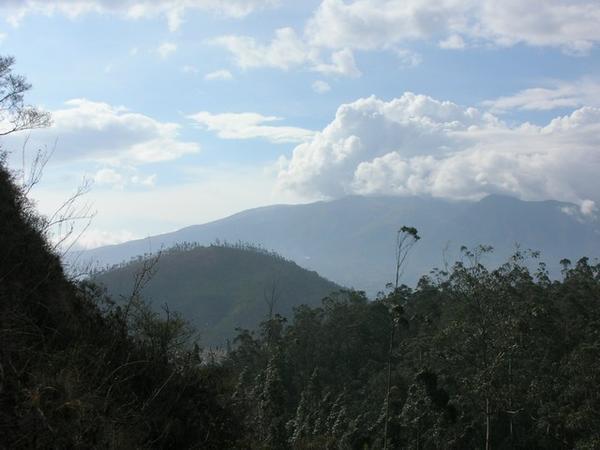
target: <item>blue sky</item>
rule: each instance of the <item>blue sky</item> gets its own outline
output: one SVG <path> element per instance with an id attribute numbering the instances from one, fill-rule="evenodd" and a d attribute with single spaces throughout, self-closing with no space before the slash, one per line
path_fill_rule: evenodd
<path id="1" fill-rule="evenodd" d="M 69 0 L 7 0 L 1 4 L 0 53 L 17 57 L 16 69 L 34 85 L 27 100 L 53 113 L 53 127 L 32 132 L 28 145 L 29 156 L 39 147 L 57 145 L 41 182 L 32 193 L 42 211 L 50 215 L 84 178 L 94 182 L 86 199 L 98 213 L 79 244 L 90 247 L 148 235 L 213 220 L 246 208 L 282 202 L 304 202 L 347 195 L 420 195 L 475 200 L 493 192 L 529 199 L 556 199 L 576 203 L 584 214 L 596 214 L 599 199 L 600 137 L 600 3 L 596 0 L 475 1 L 471 0 L 331 0 L 294 2 L 283 0 Z M 12 152 L 11 165 L 19 171 L 24 133 L 4 139 L 2 148 Z"/>

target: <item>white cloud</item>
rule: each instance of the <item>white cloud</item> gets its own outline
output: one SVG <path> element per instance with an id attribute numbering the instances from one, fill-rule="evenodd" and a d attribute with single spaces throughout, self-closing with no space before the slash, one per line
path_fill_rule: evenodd
<path id="1" fill-rule="evenodd" d="M 140 175 L 134 167 L 122 167 L 117 170 L 116 168 L 106 167 L 99 170 L 95 173 L 93 178 L 95 185 L 102 186 L 108 186 L 118 190 L 121 190 L 129 186 L 151 187 L 155 186 L 157 175 L 155 174 L 145 176 Z"/>
<path id="2" fill-rule="evenodd" d="M 323 94 L 330 91 L 331 89 L 330 85 L 326 82 L 322 80 L 317 80 L 313 82 L 311 86 L 314 92 L 321 94 Z"/>
<path id="3" fill-rule="evenodd" d="M 204 75 L 204 79 L 208 81 L 213 81 L 217 80 L 224 81 L 232 80 L 234 78 L 233 77 L 232 73 L 228 70 L 224 69 L 220 69 L 212 72 L 207 73 Z"/>
<path id="4" fill-rule="evenodd" d="M 274 143 L 292 143 L 305 142 L 313 137 L 315 132 L 300 128 L 287 126 L 265 125 L 265 124 L 281 121 L 281 118 L 273 116 L 266 116 L 256 113 L 232 113 L 212 114 L 208 112 L 198 112 L 198 113 L 188 116 L 198 124 L 210 131 L 216 132 L 219 137 L 223 139 L 243 139 L 262 138 Z"/>
<path id="5" fill-rule="evenodd" d="M 342 49 L 332 53 L 330 62 L 323 62 L 319 48 L 308 45 L 304 39 L 297 35 L 296 31 L 289 27 L 277 29 L 273 38 L 270 42 L 264 44 L 249 36 L 240 36 L 234 35 L 222 36 L 209 40 L 210 43 L 226 48 L 232 55 L 237 66 L 243 69 L 250 69 L 267 67 L 285 70 L 302 67 L 307 67 L 311 70 L 325 74 L 356 77 L 360 76 L 360 72 L 356 66 L 353 53 L 348 49 Z"/>
<path id="6" fill-rule="evenodd" d="M 235 62 L 240 68 L 245 69 L 264 67 L 276 68 L 285 70 L 302 65 L 310 61 L 311 57 L 309 48 L 300 38 L 292 28 L 282 28 L 276 30 L 273 40 L 267 44 L 262 44 L 258 42 L 252 37 L 231 35 L 218 37 L 209 42 L 223 47 L 233 54 Z"/>
<path id="7" fill-rule="evenodd" d="M 437 40 L 443 48 L 463 48 L 465 37 L 475 42 L 484 42 L 502 46 L 509 46 L 521 43 L 533 46 L 545 46 L 558 47 L 573 53 L 584 53 L 600 42 L 600 9 L 596 0 L 507 0 L 499 3 L 495 0 L 358 0 L 348 2 L 341 0 L 323 0 L 306 27 L 306 33 L 312 45 L 336 49 L 347 48 L 366 50 L 385 49 L 395 45 L 418 40 Z"/>
<path id="8" fill-rule="evenodd" d="M 177 45 L 171 42 L 165 42 L 158 46 L 157 51 L 157 52 L 160 56 L 162 59 L 166 59 L 168 57 L 177 50 Z"/>
<path id="9" fill-rule="evenodd" d="M 415 39 L 424 38 L 435 32 L 435 25 L 445 27 L 446 17 L 451 15 L 452 11 L 449 1 L 434 1 L 374 0 L 359 0 L 351 2 L 345 2 L 341 0 L 323 0 L 313 16 L 307 24 L 306 33 L 312 44 L 320 47 L 339 48 L 349 47 L 354 49 L 369 50 L 380 48 L 388 48 L 397 43 Z"/>
<path id="10" fill-rule="evenodd" d="M 333 197 L 352 194 L 429 195 L 448 198 L 475 199 L 490 193 L 503 193 L 527 199 L 556 199 L 578 203 L 586 211 L 591 210 L 587 200 L 600 201 L 600 157 L 600 109 L 588 107 L 580 108 L 568 116 L 558 117 L 543 127 L 525 123 L 515 126 L 508 126 L 490 113 L 406 92 L 400 97 L 387 102 L 373 97 L 365 98 L 340 106 L 333 121 L 310 141 L 297 146 L 289 160 L 284 158 L 279 162 L 279 187 L 307 194 Z"/>
<path id="11" fill-rule="evenodd" d="M 86 14 L 113 14 L 130 19 L 152 18 L 161 16 L 166 18 L 170 29 L 174 31 L 178 29 L 183 21 L 186 12 L 195 10 L 211 12 L 234 18 L 241 18 L 257 10 L 277 5 L 280 0 L 128 0 L 3 0 L 0 9 L 4 14 L 7 21 L 16 26 L 28 15 L 39 14 L 47 15 L 60 14 L 73 19 Z"/>
<path id="12" fill-rule="evenodd" d="M 7 36 L 7 34 L 2 32 L 0 32 L 0 46 L 3 43 Z"/>
<path id="13" fill-rule="evenodd" d="M 313 70 L 325 74 L 345 76 L 355 77 L 359 77 L 361 73 L 356 65 L 352 51 L 348 49 L 343 49 L 332 54 L 330 63 L 318 63 L 314 65 Z"/>
<path id="14" fill-rule="evenodd" d="M 573 82 L 556 81 L 549 83 L 543 87 L 530 88 L 520 91 L 515 94 L 484 102 L 485 106 L 489 107 L 498 112 L 515 109 L 524 110 L 551 110 L 559 108 L 573 108 L 583 106 L 600 106 L 600 80 L 588 78 L 572 81 Z"/>
<path id="15" fill-rule="evenodd" d="M 495 0 L 323 0 L 299 33 L 291 28 L 279 28 L 270 42 L 260 43 L 254 37 L 230 35 L 219 37 L 210 41 L 225 48 L 233 55 L 235 63 L 243 69 L 266 67 L 287 70 L 294 68 L 306 68 L 328 75 L 361 76 L 353 57 L 355 51 L 387 50 L 395 52 L 403 66 L 412 67 L 421 64 L 421 56 L 405 48 L 406 44 L 421 41 L 437 41 L 439 48 L 455 50 L 471 46 L 512 46 L 522 43 L 530 46 L 559 48 L 569 54 L 585 54 L 600 42 L 600 10 L 596 0 L 506 0 L 500 4 Z M 330 62 L 324 61 L 322 54 L 329 55 Z"/>
<path id="16" fill-rule="evenodd" d="M 586 199 L 581 202 L 580 209 L 581 213 L 587 216 L 592 215 L 594 215 L 597 210 L 597 208 L 596 203 L 592 200 Z"/>
<path id="17" fill-rule="evenodd" d="M 52 162 L 83 159 L 99 161 L 124 162 L 131 164 L 142 164 L 176 159 L 186 154 L 195 153 L 200 149 L 198 144 L 191 142 L 184 142 L 179 139 L 180 124 L 158 121 L 146 115 L 129 111 L 126 108 L 83 99 L 75 99 L 66 102 L 65 108 L 52 111 L 53 125 L 49 128 L 32 131 L 30 145 L 34 147 L 40 145 L 51 145 L 56 141 L 56 150 L 52 158 Z M 22 144 L 23 134 L 18 133 L 5 138 L 6 148 L 18 148 Z"/>

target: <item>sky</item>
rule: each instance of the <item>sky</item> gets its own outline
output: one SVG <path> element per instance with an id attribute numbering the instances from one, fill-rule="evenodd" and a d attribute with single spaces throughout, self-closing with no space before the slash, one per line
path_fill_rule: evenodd
<path id="1" fill-rule="evenodd" d="M 213 220 L 250 208 L 277 203 L 300 203 L 352 195 L 415 195 L 475 201 L 489 194 L 511 195 L 526 200 L 559 200 L 575 203 L 584 215 L 597 215 L 600 196 L 600 0 L 302 0 L 4 0 L 0 2 L 0 54 L 16 57 L 15 72 L 26 76 L 33 86 L 26 101 L 53 114 L 50 128 L 13 134 L 0 140 L 13 169 L 29 171 L 37 148 L 52 152 L 40 183 L 30 192 L 41 212 L 50 216 L 84 182 L 91 188 L 82 199 L 96 215 L 77 245 L 88 248 L 139 238 Z"/>

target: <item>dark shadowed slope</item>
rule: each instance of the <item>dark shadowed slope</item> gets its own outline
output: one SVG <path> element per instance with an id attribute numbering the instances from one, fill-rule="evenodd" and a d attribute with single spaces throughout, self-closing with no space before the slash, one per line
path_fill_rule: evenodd
<path id="1" fill-rule="evenodd" d="M 141 293 L 157 307 L 167 303 L 169 308 L 180 312 L 187 319 L 193 322 L 202 333 L 201 340 L 205 345 L 223 345 L 227 339 L 233 338 L 237 327 L 254 329 L 268 314 L 268 300 L 274 299 L 273 313 L 290 316 L 294 307 L 304 303 L 313 306 L 319 305 L 323 297 L 338 289 L 337 285 L 277 255 L 250 248 L 237 248 L 218 246 L 172 249 L 162 253 L 157 264 L 155 274 Z M 142 268 L 142 261 L 135 261 L 97 275 L 96 280 L 105 285 L 114 298 L 125 297 L 131 293 L 136 273 Z"/>
<path id="2" fill-rule="evenodd" d="M 248 210 L 218 221 L 188 227 L 175 232 L 88 251 L 82 256 L 83 260 L 94 260 L 104 264 L 113 264 L 161 247 L 187 241 L 208 244 L 217 240 L 252 242 L 273 250 L 307 268 L 314 270 L 340 284 L 366 290 L 372 295 L 393 279 L 395 232 L 403 225 L 416 226 L 422 238 L 410 257 L 404 280 L 410 284 L 433 267 L 442 267 L 445 261 L 451 263 L 459 256 L 459 246 L 494 245 L 495 253 L 486 260 L 492 264 L 503 261 L 514 251 L 516 242 L 523 247 L 541 251 L 551 270 L 557 272 L 559 259 L 567 257 L 575 260 L 582 256 L 597 257 L 600 253 L 600 226 L 597 219 L 582 215 L 575 205 L 553 201 L 527 202 L 504 196 L 490 196 L 478 202 L 456 201 L 414 197 L 349 197 L 333 201 L 299 205 L 279 205 Z"/>
<path id="3" fill-rule="evenodd" d="M 146 312 L 141 304 L 137 312 L 142 320 L 124 314 L 88 282 L 75 283 L 65 277 L 58 257 L 44 235 L 44 220 L 38 216 L 0 160 L 0 449 L 72 449 L 95 448 L 129 449 L 136 448 L 202 448 L 211 449 L 234 448 L 239 428 L 217 390 L 222 383 L 222 373 L 201 367 L 197 352 L 185 339 L 185 326 L 179 319 L 167 321 Z"/>

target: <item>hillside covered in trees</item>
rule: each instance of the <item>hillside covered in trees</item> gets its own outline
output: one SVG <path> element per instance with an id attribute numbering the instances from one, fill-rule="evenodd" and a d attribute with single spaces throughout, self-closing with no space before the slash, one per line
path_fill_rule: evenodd
<path id="1" fill-rule="evenodd" d="M 415 291 L 403 286 L 373 302 L 359 292 L 343 292 L 325 299 L 321 308 L 299 307 L 291 324 L 277 319 L 263 323 L 260 333 L 241 333 L 228 362 L 236 374 L 237 386 L 232 399 L 251 433 L 246 437 L 248 448 L 415 449 L 510 449 L 590 449 L 599 448 L 600 383 L 600 265 L 591 265 L 586 258 L 573 265 L 564 260 L 563 281 L 551 281 L 542 263 L 534 274 L 525 267 L 525 255 L 517 254 L 499 269 L 490 271 L 478 263 L 478 252 L 465 251 L 465 260 L 454 265 L 449 273 L 435 272 L 421 280 Z M 383 444 L 387 417 L 387 444 Z M 392 329 L 396 337 L 390 347 Z"/>
<path id="2" fill-rule="evenodd" d="M 158 255 L 143 258 L 97 273 L 92 279 L 106 287 L 109 295 L 116 300 L 128 297 L 135 288 L 136 277 L 151 258 L 156 258 L 151 275 L 138 292 L 158 310 L 166 303 L 171 310 L 177 311 L 198 329 L 204 345 L 224 347 L 227 341 L 233 340 L 236 328 L 256 328 L 266 315 L 278 313 L 285 317 L 291 316 L 294 307 L 303 304 L 318 306 L 324 296 L 339 289 L 337 285 L 322 278 L 315 272 L 310 272 L 276 254 L 245 244 L 216 244 L 206 247 L 188 244 L 178 246 L 162 252 Z"/>

